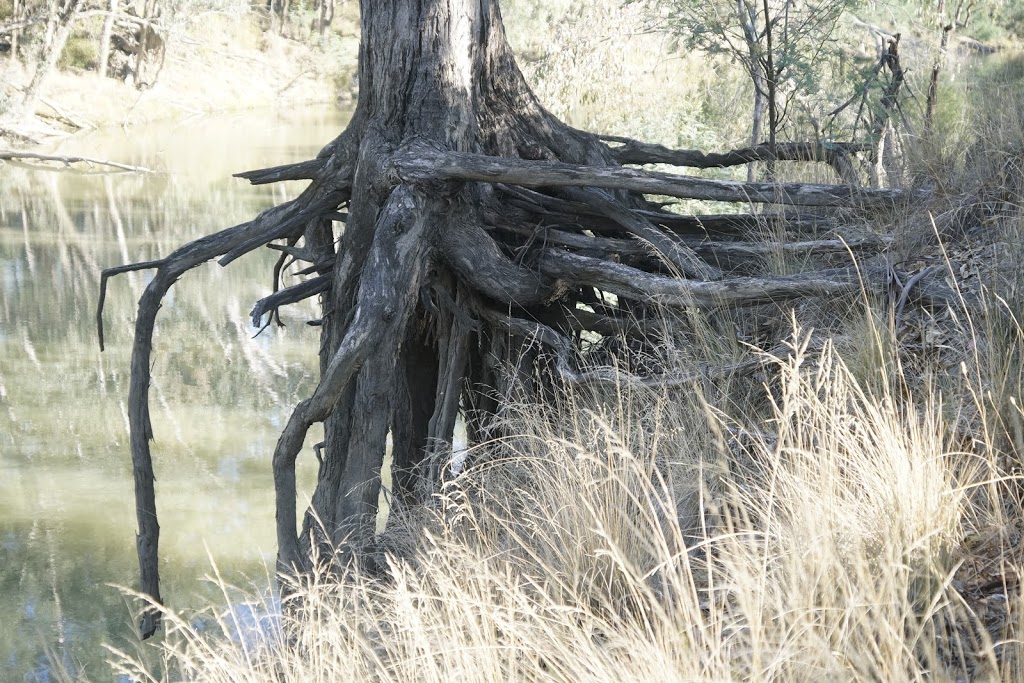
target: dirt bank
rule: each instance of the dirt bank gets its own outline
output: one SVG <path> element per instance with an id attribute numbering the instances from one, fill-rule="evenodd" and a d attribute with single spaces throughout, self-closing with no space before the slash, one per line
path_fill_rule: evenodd
<path id="1" fill-rule="evenodd" d="M 164 64 L 155 85 L 142 91 L 114 78 L 102 77 L 90 70 L 68 66 L 51 74 L 36 113 L 45 123 L 66 131 L 114 126 L 131 127 L 159 120 L 180 119 L 217 112 L 251 109 L 293 108 L 304 104 L 351 100 L 352 77 L 356 64 L 358 41 L 353 31 L 346 36 L 344 29 L 331 35 L 324 48 L 261 31 L 255 17 L 245 16 L 236 18 L 212 17 L 201 28 L 171 35 Z M 23 65 L 3 56 L 0 60 L 0 90 L 6 98 L 17 98 L 32 76 L 34 65 Z"/>

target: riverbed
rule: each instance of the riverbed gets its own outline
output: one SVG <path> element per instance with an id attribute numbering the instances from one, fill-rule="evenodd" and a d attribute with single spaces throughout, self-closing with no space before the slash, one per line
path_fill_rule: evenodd
<path id="1" fill-rule="evenodd" d="M 112 680 L 105 645 L 151 657 L 134 636 L 133 603 L 120 588 L 137 586 L 133 484 L 128 444 L 127 401 L 130 349 L 137 300 L 149 276 L 144 270 L 111 279 L 104 314 L 106 351 L 98 350 L 95 315 L 101 268 L 161 257 L 186 241 L 250 219 L 260 211 L 297 195 L 302 184 L 251 187 L 231 173 L 310 158 L 342 129 L 349 113 L 323 106 L 294 113 L 249 112 L 125 130 L 98 131 L 66 141 L 53 151 L 85 154 L 154 169 L 157 173 L 100 173 L 98 168 L 54 172 L 0 163 L 0 681 L 59 681 L 58 670 L 93 681 Z M 218 587 L 205 580 L 215 565 L 225 580 L 249 591 L 267 590 L 275 550 L 271 456 L 276 438 L 293 404 L 310 394 L 316 375 L 318 332 L 303 322 L 319 316 L 312 300 L 284 310 L 285 327 L 270 326 L 256 338 L 248 314 L 254 302 L 271 291 L 275 252 L 263 249 L 223 268 L 209 263 L 184 276 L 166 298 L 157 325 L 151 393 L 163 596 L 173 608 L 185 610 L 223 601 Z M 299 458 L 300 496 L 308 499 L 316 474 L 315 459 Z"/>

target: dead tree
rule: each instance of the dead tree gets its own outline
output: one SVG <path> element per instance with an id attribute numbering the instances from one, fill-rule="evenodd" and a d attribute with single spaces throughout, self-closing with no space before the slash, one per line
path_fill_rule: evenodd
<path id="1" fill-rule="evenodd" d="M 320 380 L 313 394 L 295 406 L 273 452 L 279 571 L 289 575 L 307 570 L 318 544 L 355 550 L 372 535 L 386 438 L 391 433 L 397 495 L 411 499 L 428 498 L 439 482 L 438 455 L 450 447 L 458 413 L 465 410 L 471 440 L 486 437 L 511 371 L 525 363 L 551 361 L 556 381 L 607 381 L 614 373 L 589 374 L 575 370 L 581 329 L 606 334 L 627 327 L 626 316 L 653 304 L 692 307 L 740 306 L 807 296 L 841 294 L 861 289 L 860 276 L 852 268 L 784 277 L 728 277 L 708 259 L 707 227 L 738 225 L 755 216 L 696 217 L 673 214 L 646 200 L 645 194 L 732 202 L 812 206 L 891 205 L 909 198 L 899 191 L 820 185 L 727 182 L 622 167 L 615 148 L 593 134 L 571 128 L 543 109 L 523 77 L 506 40 L 497 0 L 362 0 L 358 103 L 348 127 L 312 160 L 238 174 L 256 184 L 302 179 L 310 183 L 299 196 L 246 222 L 192 242 L 155 261 L 111 268 L 102 273 L 99 318 L 109 275 L 146 268 L 155 271 L 139 302 L 132 355 L 129 399 L 130 441 L 136 484 L 141 590 L 159 603 L 157 512 L 154 499 L 149 392 L 154 323 L 163 297 L 180 276 L 211 258 L 224 265 L 266 245 L 309 263 L 309 280 L 275 292 L 255 305 L 256 320 L 302 298 L 322 297 Z M 295 463 L 311 425 L 326 425 L 317 487 L 301 525 L 296 503 Z M 627 143 L 630 164 L 660 160 Z M 152 610 L 143 616 L 142 635 L 153 634 L 159 618 Z M 617 295 L 619 306 L 598 305 L 598 292 Z"/>

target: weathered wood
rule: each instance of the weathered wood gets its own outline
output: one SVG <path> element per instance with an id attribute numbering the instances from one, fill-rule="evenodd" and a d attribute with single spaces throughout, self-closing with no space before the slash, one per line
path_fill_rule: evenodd
<path id="1" fill-rule="evenodd" d="M 606 193 L 599 190 L 570 188 L 570 196 L 591 204 L 606 216 L 640 240 L 647 243 L 663 257 L 678 268 L 682 274 L 699 279 L 718 279 L 722 275 L 717 268 L 700 259 L 690 246 L 686 244 L 670 233 L 666 233 L 642 216 L 635 213 L 615 201 Z"/>
<path id="2" fill-rule="evenodd" d="M 325 164 L 320 158 L 296 163 L 236 173 L 234 177 L 249 180 L 252 185 L 268 184 L 283 181 L 312 180 L 322 171 Z"/>
<path id="3" fill-rule="evenodd" d="M 679 233 L 693 233 L 709 235 L 739 235 L 768 226 L 783 228 L 788 231 L 807 232 L 837 228 L 835 219 L 816 216 L 789 215 L 781 213 L 679 214 L 663 210 L 633 209 L 635 213 L 653 223 Z M 577 220 L 581 217 L 603 216 L 597 208 L 585 203 L 571 201 L 538 192 L 527 188 L 497 184 L 497 190 L 510 199 L 506 203 L 541 215 L 543 220 L 549 219 L 555 223 Z M 501 214 L 501 210 L 491 212 Z"/>
<path id="4" fill-rule="evenodd" d="M 358 369 L 370 358 L 375 372 L 387 374 L 398 355 L 401 336 L 396 340 L 396 331 L 403 330 L 419 285 L 423 267 L 424 233 L 430 218 L 423 203 L 409 188 L 397 188 L 391 195 L 378 220 L 364 269 L 366 276 L 361 278 L 354 312 L 344 336 L 339 342 L 312 396 L 296 406 L 276 446 L 273 458 L 277 520 L 278 562 L 280 570 L 289 573 L 308 567 L 308 558 L 301 552 L 297 531 L 295 479 L 295 461 L 311 424 L 326 420 Z M 380 462 L 370 462 L 366 453 L 353 450 L 345 462 L 342 483 L 354 477 L 366 477 L 375 466 L 379 472 Z M 335 520 L 342 539 L 351 530 L 349 517 L 362 517 L 367 502 L 365 495 L 357 495 Z M 366 410 L 370 386 L 356 386 L 356 410 Z M 359 435 L 353 429 L 354 436 L 379 441 L 383 457 L 383 443 L 378 434 Z"/>
<path id="5" fill-rule="evenodd" d="M 611 151 L 620 164 L 663 164 L 702 169 L 731 167 L 758 161 L 789 161 L 824 162 L 834 166 L 843 158 L 847 158 L 852 154 L 871 152 L 871 144 L 830 142 L 799 142 L 777 143 L 773 152 L 771 145 L 765 144 L 718 153 L 706 153 L 699 150 L 670 148 L 656 144 L 646 143 L 627 137 L 604 135 L 601 139 L 619 144 Z"/>
<path id="6" fill-rule="evenodd" d="M 433 412 L 428 422 L 427 449 L 425 455 L 427 466 L 419 488 L 420 497 L 425 498 L 437 492 L 442 481 L 441 458 L 449 453 L 453 444 L 454 431 L 459 411 L 459 400 L 462 394 L 462 385 L 466 377 L 469 360 L 469 346 L 473 326 L 462 311 L 466 305 L 466 295 L 460 292 L 452 308 L 452 325 L 445 335 L 440 361 Z"/>
<path id="7" fill-rule="evenodd" d="M 690 247 L 700 257 L 714 263 L 760 261 L 773 256 L 784 254 L 793 256 L 852 255 L 865 251 L 884 249 L 893 242 L 891 237 L 868 237 L 845 239 L 808 240 L 776 243 L 737 241 L 711 241 L 688 237 L 679 237 L 680 241 Z M 512 223 L 497 226 L 502 230 L 533 238 L 546 245 L 555 245 L 608 255 L 637 256 L 651 256 L 650 248 L 641 243 L 629 240 L 599 237 L 547 228 L 530 228 Z"/>
<path id="8" fill-rule="evenodd" d="M 468 434 L 478 440 L 502 435 L 501 406 L 519 384 L 543 399 L 555 385 L 539 371 L 557 353 L 563 379 L 580 382 L 623 380 L 608 368 L 578 369 L 581 330 L 628 335 L 643 343 L 664 333 L 655 321 L 658 304 L 701 307 L 763 303 L 803 296 L 843 296 L 860 291 L 860 275 L 853 267 L 795 276 L 724 279 L 696 258 L 705 253 L 755 259 L 770 250 L 741 242 L 722 247 L 668 232 L 743 234 L 744 230 L 785 220 L 776 215 L 676 216 L 642 195 L 820 207 L 886 206 L 927 198 L 925 193 L 859 189 L 834 185 L 737 183 L 621 168 L 606 144 L 553 118 L 529 91 L 505 38 L 496 0 L 361 0 L 359 101 L 348 128 L 313 160 L 240 174 L 254 183 L 312 180 L 298 199 L 264 213 L 254 221 L 189 244 L 156 263 L 156 273 L 141 299 L 133 352 L 129 418 L 136 475 L 143 591 L 159 601 L 156 510 L 153 494 L 148 393 L 153 327 L 160 301 L 177 278 L 202 261 L 219 257 L 222 265 L 274 240 L 289 240 L 273 247 L 296 258 L 311 260 L 317 277 L 257 302 L 258 313 L 298 298 L 322 293 L 320 379 L 311 397 L 295 405 L 273 453 L 279 569 L 283 575 L 306 571 L 320 550 L 344 561 L 371 539 L 387 433 L 394 434 L 404 497 L 422 485 L 428 495 L 440 479 L 436 468 L 417 466 L 425 456 L 448 448 L 459 411 L 466 410 Z M 318 421 L 326 428 L 315 492 L 299 533 L 294 466 L 310 426 Z M 838 244 L 818 239 L 790 247 L 808 253 L 841 251 Z M 642 384 L 693 382 L 696 376 L 638 378 Z M 815 227 L 832 219 L 824 210 L 804 222 Z M 666 276 L 667 260 L 693 280 Z M 614 262 L 615 253 L 630 253 L 630 264 Z M 603 293 L 618 294 L 617 304 L 605 300 Z"/>
<path id="9" fill-rule="evenodd" d="M 430 446 L 429 426 L 435 407 L 439 368 L 439 344 L 435 343 L 430 332 L 423 323 L 425 314 L 418 323 L 409 325 L 399 361 L 395 398 L 392 408 L 391 425 L 392 449 L 392 489 L 394 502 L 408 507 L 418 502 L 418 484 L 422 462 Z"/>
<path id="10" fill-rule="evenodd" d="M 308 214 L 334 210 L 344 198 L 346 176 L 342 174 L 326 183 L 314 183 L 295 200 L 264 211 L 255 219 L 186 244 L 159 261 L 137 265 L 148 268 L 157 263 L 156 272 L 140 298 L 132 351 L 128 404 L 130 438 L 138 525 L 137 546 L 140 568 L 140 592 L 150 597 L 156 605 L 161 603 L 159 575 L 159 527 L 156 508 L 152 459 L 149 443 L 153 436 L 149 410 L 149 393 L 153 330 L 163 297 L 178 278 L 196 266 L 226 253 L 241 255 L 301 228 Z M 149 638 L 159 626 L 159 613 L 154 609 L 145 609 L 140 626 L 142 638 Z M 105 270 L 106 276 L 136 268 L 132 265 Z M 101 323 L 101 309 L 97 317 Z"/>
<path id="11" fill-rule="evenodd" d="M 416 142 L 409 145 L 394 161 L 395 178 L 407 181 L 460 180 L 538 187 L 593 187 L 700 200 L 810 206 L 890 206 L 928 199 L 929 194 L 923 190 L 856 189 L 843 185 L 826 185 L 799 183 L 756 183 L 705 179 L 628 168 L 586 166 L 549 161 L 526 161 L 442 150 Z"/>
<path id="12" fill-rule="evenodd" d="M 84 163 L 90 165 L 105 166 L 128 172 L 149 173 L 155 173 L 152 169 L 140 166 L 127 165 L 122 163 L 82 156 L 53 155 L 24 151 L 0 150 L 0 160 L 54 161 L 62 163 L 66 167 L 76 163 Z"/>
<path id="13" fill-rule="evenodd" d="M 331 287 L 332 275 L 321 275 L 304 281 L 300 283 L 277 291 L 272 294 L 257 301 L 250 313 L 253 326 L 260 327 L 263 315 L 273 312 L 283 306 L 307 299 L 326 291 Z"/>
<path id="14" fill-rule="evenodd" d="M 494 325 L 528 341 L 536 341 L 554 350 L 556 357 L 555 368 L 563 382 L 576 385 L 600 384 L 621 387 L 664 389 L 691 385 L 698 382 L 735 375 L 749 374 L 774 362 L 770 354 L 757 355 L 735 364 L 711 366 L 686 373 L 663 373 L 646 376 L 638 376 L 610 367 L 590 367 L 583 369 L 576 368 L 573 363 L 574 345 L 569 339 L 543 323 L 525 320 L 485 308 L 483 315 Z"/>
<path id="15" fill-rule="evenodd" d="M 747 277 L 708 282 L 695 281 L 649 273 L 626 265 L 548 248 L 538 260 L 539 269 L 547 275 L 577 285 L 591 286 L 607 292 L 658 304 L 704 308 L 731 305 L 741 306 L 777 302 L 798 297 L 813 296 L 839 296 L 857 292 L 861 286 L 861 272 L 854 268 L 835 269 L 806 274 L 760 278 Z"/>

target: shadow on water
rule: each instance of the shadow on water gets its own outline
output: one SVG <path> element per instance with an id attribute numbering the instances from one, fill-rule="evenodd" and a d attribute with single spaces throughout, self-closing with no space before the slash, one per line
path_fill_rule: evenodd
<path id="1" fill-rule="evenodd" d="M 65 144 L 62 153 L 80 152 L 162 170 L 158 175 L 108 175 L 47 172 L 0 164 L 0 680 L 63 680 L 54 662 L 74 679 L 111 680 L 102 642 L 131 652 L 137 649 L 130 604 L 113 585 L 133 586 L 136 581 L 134 500 L 128 445 L 126 401 L 131 338 L 137 299 L 149 276 L 144 272 L 122 275 L 110 282 L 105 313 L 107 352 L 99 354 L 94 321 L 99 272 L 103 267 L 162 256 L 187 240 L 248 219 L 262 209 L 296 195 L 301 185 L 253 188 L 229 176 L 233 172 L 309 158 L 340 131 L 349 114 L 325 109 L 287 117 L 257 112 L 140 130 L 97 133 Z M 318 343 L 316 330 L 301 324 L 316 315 L 312 301 L 289 308 L 282 317 L 288 324 L 253 339 L 248 317 L 252 302 L 269 292 L 274 255 L 268 251 L 247 257 L 225 269 L 210 263 L 185 276 L 167 297 L 158 322 L 151 393 L 164 592 L 175 608 L 205 605 L 219 590 L 202 581 L 214 559 L 227 580 L 265 576 L 274 551 L 271 452 L 291 406 L 312 391 Z M 301 474 L 308 494 L 316 472 L 307 458 Z"/>

